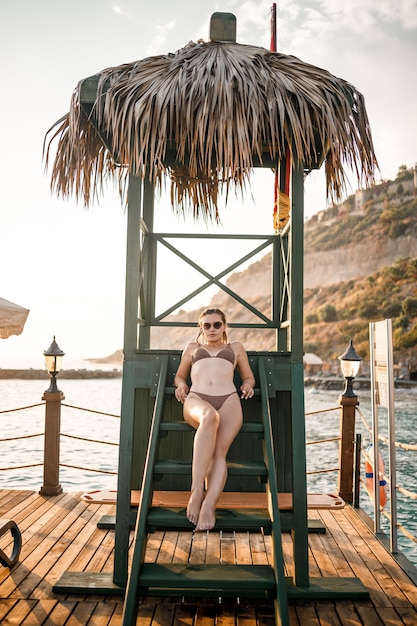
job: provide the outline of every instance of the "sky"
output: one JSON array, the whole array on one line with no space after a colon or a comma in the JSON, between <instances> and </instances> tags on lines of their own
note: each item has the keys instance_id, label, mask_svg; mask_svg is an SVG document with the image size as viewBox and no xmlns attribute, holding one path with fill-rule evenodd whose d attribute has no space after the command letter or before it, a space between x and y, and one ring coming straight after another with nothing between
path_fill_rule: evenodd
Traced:
<instances>
[{"instance_id":1,"label":"sky","mask_svg":"<svg viewBox=\"0 0 417 626\"><path fill-rule=\"evenodd\" d=\"M50 193L50 175L43 170L42 151L45 132L69 109L70 97L78 81L111 66L177 50L192 40L208 39L210 15L217 10L236 14L238 43L269 47L270 0L227 1L220 2L187 0L148 2L129 0L0 0L0 64L3 83L0 109L0 296L31 310L22 334L0 341L0 368L43 368L43 351L48 348L54 335L65 356L64 367L85 367L84 359L109 355L123 346L126 215L113 188L107 189L102 199L87 210L73 200L58 199ZM417 55L417 0L282 0L277 3L278 51L325 69L355 85L364 95L380 169L376 179L394 179L401 164L411 168L417 160L417 80L415 62ZM254 182L254 200L236 202L222 214L223 226L209 226L209 233L240 231L272 234L272 187L261 178ZM162 197L157 206L155 230L185 232L207 228L175 217L167 199ZM305 209L307 217L326 207L324 176L322 170L308 176L305 187ZM254 204L258 214L255 226L252 220ZM351 176L351 193L358 187ZM172 278L163 289L172 289Z\"/></svg>"}]
</instances>

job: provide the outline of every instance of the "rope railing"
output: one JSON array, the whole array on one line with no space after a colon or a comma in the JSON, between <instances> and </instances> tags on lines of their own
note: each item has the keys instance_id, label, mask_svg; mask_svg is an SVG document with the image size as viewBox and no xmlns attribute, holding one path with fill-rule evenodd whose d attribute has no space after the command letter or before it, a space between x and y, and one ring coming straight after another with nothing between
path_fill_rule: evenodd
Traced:
<instances>
[{"instance_id":1,"label":"rope railing","mask_svg":"<svg viewBox=\"0 0 417 626\"><path fill-rule=\"evenodd\" d=\"M411 491L399 485L396 485L396 490L406 496L412 499L417 500L417 493ZM372 465L373 463L373 458L372 460L363 446L361 451L365 459ZM385 481L389 485L389 477L383 472L379 471L379 479Z\"/></svg>"},{"instance_id":2,"label":"rope railing","mask_svg":"<svg viewBox=\"0 0 417 626\"><path fill-rule=\"evenodd\" d=\"M414 543L417 543L417 537L401 524L397 523L396 527L406 538ZM396 491L413 500L417 500L417 494L409 490L402 486L397 484ZM372 429L363 413L357 405L356 410L365 428L370 436L372 436ZM395 446L399 449L410 451L417 451L417 445L395 441ZM312 445L340 440L340 436L326 439L306 442L306 445ZM322 474L340 470L340 466L330 469L307 472L307 475ZM306 413L306 415L315 415L322 413L329 412L333 410L340 410L340 407L333 408ZM366 448L362 447L361 451L365 459L372 465L373 461L366 452ZM383 472L379 472L381 481L382 479L389 485L389 478ZM378 440L388 445L389 439L379 434ZM381 510L383 516L391 522L391 517L387 511ZM365 481L361 478L360 482L366 487Z\"/></svg>"},{"instance_id":3,"label":"rope railing","mask_svg":"<svg viewBox=\"0 0 417 626\"><path fill-rule=\"evenodd\" d=\"M42 431L41 433L35 433L27 435L22 435L14 437L6 437L0 438L0 443L5 443L20 440L22 440L40 437L44 435ZM0 467L0 472L4 471L8 471L25 469L29 469L34 467L38 467L43 465L43 463L31 463L33 464L15 465L4 467ZM21 407L0 410L0 414L4 414L27 410L41 406L42 406L46 403L44 402L34 404Z\"/></svg>"},{"instance_id":4,"label":"rope railing","mask_svg":"<svg viewBox=\"0 0 417 626\"><path fill-rule=\"evenodd\" d=\"M66 433L60 433L60 437L69 438L86 442L114 446L118 446L118 442L112 442L73 435ZM59 467L65 467L82 471L106 474L117 474L117 472L106 470L91 468L59 463ZM22 440L44 436L44 432L26 435L22 435L14 437L6 437L0 438L0 443L6 443L14 441ZM61 405L69 408L92 413L117 418L121 416L109 413L62 403ZM4 471L26 469L42 466L42 462L22 465L13 465L6 467L0 467L0 471ZM46 404L44 400L43 402L16 408L1 410L0 414L3 414L32 409Z\"/></svg>"},{"instance_id":5,"label":"rope railing","mask_svg":"<svg viewBox=\"0 0 417 626\"><path fill-rule=\"evenodd\" d=\"M85 467L72 465L68 464L60 463L60 467L64 467L68 468L75 469L87 472L91 472L100 473L106 474L117 475L117 472L109 470L98 469L88 468Z\"/></svg>"},{"instance_id":6,"label":"rope railing","mask_svg":"<svg viewBox=\"0 0 417 626\"><path fill-rule=\"evenodd\" d=\"M65 406L65 407L79 410L83 411L97 414L102 415L104 415L120 419L120 415L113 414L105 412L85 408L67 404L65 403L61 403L61 406Z\"/></svg>"},{"instance_id":7,"label":"rope railing","mask_svg":"<svg viewBox=\"0 0 417 626\"><path fill-rule=\"evenodd\" d=\"M338 441L340 441L340 436L336 436L338 437L333 437L324 439L320 439L306 442L306 446L316 445ZM307 471L307 476L311 476L321 474L336 472L340 470L339 466L331 468L318 470ZM328 409L323 409L306 413L305 416L317 415L323 413L328 413L336 410L340 411L340 406L338 407L332 407Z\"/></svg>"},{"instance_id":8,"label":"rope railing","mask_svg":"<svg viewBox=\"0 0 417 626\"><path fill-rule=\"evenodd\" d=\"M401 442L395 441L394 444L396 448L405 450L410 451L417 451L417 444L409 444ZM370 435L372 435L372 429L359 407L355 407L360 417L363 424ZM388 445L390 441L385 437L379 434L378 440Z\"/></svg>"},{"instance_id":9,"label":"rope railing","mask_svg":"<svg viewBox=\"0 0 417 626\"><path fill-rule=\"evenodd\" d=\"M1 467L0 470L1 471L13 470L18 469L26 469L43 465L43 463L36 463L32 464L24 465L20 465L5 467Z\"/></svg>"},{"instance_id":10,"label":"rope railing","mask_svg":"<svg viewBox=\"0 0 417 626\"><path fill-rule=\"evenodd\" d=\"M417 544L417 537L409 532L405 527L400 524L397 524L397 527L402 533L406 538ZM384 513L383 511L384 516L386 515L385 511Z\"/></svg>"},{"instance_id":11,"label":"rope railing","mask_svg":"<svg viewBox=\"0 0 417 626\"><path fill-rule=\"evenodd\" d=\"M397 442L397 440L394 444L396 448L401 449L408 451L417 451L417 444L408 444L401 442ZM388 445L389 443L389 439L383 436L381 434L378 439Z\"/></svg>"},{"instance_id":12,"label":"rope railing","mask_svg":"<svg viewBox=\"0 0 417 626\"><path fill-rule=\"evenodd\" d=\"M73 435L66 433L60 433L61 437L93 443L115 446L120 445L116 442L111 442ZM110 413L95 410L64 403L61 405L69 408L111 417L120 418L120 416ZM60 467L66 467L83 471L88 471L109 474L117 473L104 470L99 470L92 468L88 468L60 463ZM45 433L37 433L30 435L24 435L17 437L0 438L0 442L6 442L20 440L42 436ZM0 411L0 413L8 413L17 411L21 411L45 405L44 402L17 408L9 409ZM306 442L306 445L316 445L340 440L340 437L332 437L334 438L323 439ZM20 469L34 467L42 465L42 463L37 463L20 466L12 466L5 468L0 468L6 470ZM338 471L339 467L334 468L319 470L308 472L309 475L328 473ZM341 408L339 407L332 407L332 408L306 413L306 416L315 415L322 413L327 413Z\"/></svg>"},{"instance_id":13,"label":"rope railing","mask_svg":"<svg viewBox=\"0 0 417 626\"><path fill-rule=\"evenodd\" d=\"M64 463L59 463L59 466L80 471L99 473L109 475L118 475L115 471L91 468ZM61 437L93 443L115 446L120 445L116 442L111 442L74 435L67 433L61 433ZM119 419L119 415L63 403L61 404L67 408L78 410ZM43 436L44 433L35 433L28 435L23 435L16 437L5 437L0 439L0 443L33 438ZM11 412L23 411L45 405L45 402L34 404L16 408L1 410L0 414L13 413ZM32 464L18 465L0 468L0 471L27 469L42 466L44 463L34 463ZM340 436L305 442L307 446L325 444L340 441ZM340 466L330 468L311 471L306 472L308 476L316 475L340 471ZM397 485L395 489L406 497L417 500L417 493L412 492L404 487ZM415 543L417 543L417 537L412 534L402 524L397 524L397 526L404 536ZM334 411L340 411L340 406L337 406L306 413L306 417L309 416L327 413ZM395 442L396 447L408 451L417 451L417 444L408 444L401 442ZM360 409L356 407L357 412L365 428L371 436L372 430L364 415ZM388 444L388 439L380 434L378 439L385 444ZM370 457L366 454L366 449L362 447L361 451L367 460L371 461ZM380 472L380 478L388 482L389 478ZM383 511L383 516L390 520L390 515L385 511ZM363 478L360 483L364 483Z\"/></svg>"},{"instance_id":14,"label":"rope railing","mask_svg":"<svg viewBox=\"0 0 417 626\"><path fill-rule=\"evenodd\" d=\"M398 485L397 484L396 489L404 495L413 499L417 499L417 493L412 492ZM406 444L399 442L394 442L396 447L409 451L415 451L417 448L417 446L410 444ZM357 410L366 429L368 430L369 434L372 434L372 430L362 412L357 408ZM366 448L362 447L362 452L366 460L372 465L373 461L366 452ZM388 444L389 440L385 437L379 435L378 440L384 442L382 443ZM380 472L380 478L384 480L388 483L389 479L384 473Z\"/></svg>"},{"instance_id":15,"label":"rope railing","mask_svg":"<svg viewBox=\"0 0 417 626\"><path fill-rule=\"evenodd\" d=\"M339 412L340 410L340 406L335 406L337 407L333 407L326 409L321 409L319 410L306 413L305 412L305 416L317 415L318 414L322 413L326 413L338 410Z\"/></svg>"},{"instance_id":16,"label":"rope railing","mask_svg":"<svg viewBox=\"0 0 417 626\"><path fill-rule=\"evenodd\" d=\"M94 410L95 409L89 409L84 407L80 407L64 403L61 403L61 406L65 406L65 407L87 412L103 415L120 419L120 415L118 415L106 412ZM0 410L0 414L10 413L13 412L22 411L33 408L46 405L45 400L43 402L31 405L9 409Z\"/></svg>"},{"instance_id":17,"label":"rope railing","mask_svg":"<svg viewBox=\"0 0 417 626\"><path fill-rule=\"evenodd\" d=\"M313 445L325 443L336 441L340 441L340 436L336 437L330 438L325 439L322 439L311 441L306 442L306 446L311 445Z\"/></svg>"},{"instance_id":18,"label":"rope railing","mask_svg":"<svg viewBox=\"0 0 417 626\"><path fill-rule=\"evenodd\" d=\"M80 436L72 435L64 433L61 433L61 437L71 438L72 439L84 441L92 443L97 443L106 445L119 446L119 442L111 442L102 440L98 440L84 437Z\"/></svg>"},{"instance_id":19,"label":"rope railing","mask_svg":"<svg viewBox=\"0 0 417 626\"><path fill-rule=\"evenodd\" d=\"M26 410L27 409L29 409L44 405L46 403L44 402L40 403L39 403L23 407L10 409L2 410L1 409L0 414Z\"/></svg>"},{"instance_id":20,"label":"rope railing","mask_svg":"<svg viewBox=\"0 0 417 626\"><path fill-rule=\"evenodd\" d=\"M0 439L0 442L8 442L13 441L26 439L39 437L44 435L43 431L42 433L38 433L29 435L22 435L18 437L8 437Z\"/></svg>"},{"instance_id":21,"label":"rope railing","mask_svg":"<svg viewBox=\"0 0 417 626\"><path fill-rule=\"evenodd\" d=\"M356 407L355 407L358 414L365 428L370 436L371 438L372 436L372 431L371 427L367 421L364 415L358 406Z\"/></svg>"},{"instance_id":22,"label":"rope railing","mask_svg":"<svg viewBox=\"0 0 417 626\"><path fill-rule=\"evenodd\" d=\"M312 471L307 471L306 474L309 475L321 474L333 472L338 472L340 469L340 467L338 466L333 468L327 469L318 470Z\"/></svg>"}]
</instances>

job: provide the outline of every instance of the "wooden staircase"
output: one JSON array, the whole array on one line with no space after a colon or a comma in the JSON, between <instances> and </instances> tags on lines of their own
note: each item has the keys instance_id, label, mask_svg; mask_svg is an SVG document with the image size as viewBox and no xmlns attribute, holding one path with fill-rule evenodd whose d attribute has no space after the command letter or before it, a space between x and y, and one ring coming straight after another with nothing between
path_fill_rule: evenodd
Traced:
<instances>
[{"instance_id":1,"label":"wooden staircase","mask_svg":"<svg viewBox=\"0 0 417 626\"><path fill-rule=\"evenodd\" d=\"M191 476L191 463L159 458L160 439L191 428L184 422L163 422L165 397L173 394L173 389L166 386L168 366L168 357L164 356L161 363L160 374L154 407L153 416L135 530L132 562L127 584L123 617L123 626L135 625L139 595L182 595L208 597L274 597L276 626L287 626L288 619L287 586L284 571L281 537L281 526L278 502L278 491L267 379L263 357L259 358L259 393L261 398L262 422L243 424L242 431L263 439L263 462L247 461L228 463L229 475L257 476L265 485L268 505L267 516L264 511L247 509L237 511L224 509L217 511L215 530L254 530L264 528L272 537L271 565L249 565L145 563L147 534L156 529L189 529L191 533L193 528L186 518L184 509L175 508L151 507L155 483L164 475L183 474Z\"/></svg>"},{"instance_id":2,"label":"wooden staircase","mask_svg":"<svg viewBox=\"0 0 417 626\"><path fill-rule=\"evenodd\" d=\"M175 400L172 383L180 357L180 352L144 351L123 365L126 391L122 397L122 411L116 515L103 516L98 527L115 529L114 572L65 571L53 586L53 593L107 595L126 594L125 625L134 623L139 596L169 594L174 596L267 597L274 600L277 624L287 624L287 599L302 600L366 599L370 595L360 580L353 576L310 577L308 532L326 532L321 522L307 518L304 414L302 382L302 364L292 362L289 353L248 353L251 366L259 385L252 400L244 403L244 426L229 450L229 478L216 515L216 530L264 532L272 535L272 550L268 556L271 566L186 564L178 565L163 564L160 560L154 565L144 562L149 532L156 530L194 530L186 518L184 492L190 488L192 431L182 420L181 405ZM284 578L281 533L290 531L293 565L291 576ZM135 528L133 555L129 555L130 530ZM238 492L246 506L235 505ZM129 556L134 561L129 569Z\"/></svg>"}]
</instances>

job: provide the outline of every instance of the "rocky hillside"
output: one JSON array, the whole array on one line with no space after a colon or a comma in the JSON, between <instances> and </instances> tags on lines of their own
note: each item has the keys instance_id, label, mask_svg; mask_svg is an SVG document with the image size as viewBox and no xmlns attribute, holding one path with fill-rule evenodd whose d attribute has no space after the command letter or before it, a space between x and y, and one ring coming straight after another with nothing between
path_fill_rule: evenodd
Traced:
<instances>
[{"instance_id":1,"label":"rocky hillside","mask_svg":"<svg viewBox=\"0 0 417 626\"><path fill-rule=\"evenodd\" d=\"M392 192L380 193L375 192L375 196L356 208L354 202L355 196L351 196L342 206L331 208L313 217L305 226L305 288L329 285L354 278L363 277L378 271L384 266L392 265L400 258L411 258L417 256L417 201L414 188L410 186L406 193L400 180L397 185L392 184L389 188Z\"/></svg>"},{"instance_id":2,"label":"rocky hillside","mask_svg":"<svg viewBox=\"0 0 417 626\"><path fill-rule=\"evenodd\" d=\"M307 222L305 229L305 325L304 340L305 350L315 352L325 359L333 359L352 337L357 351L365 358L369 356L369 322L386 318L393 319L394 354L396 362L403 362L413 370L417 368L417 200L412 180L412 171L402 166L396 181L376 188L362 205L355 207L355 197L351 196L341 207L331 208Z\"/></svg>"},{"instance_id":3,"label":"rocky hillside","mask_svg":"<svg viewBox=\"0 0 417 626\"><path fill-rule=\"evenodd\" d=\"M227 281L227 286L264 313L269 314L270 302L269 296L271 283L270 260L270 255L249 266L247 270L233 273ZM229 339L240 341L244 344L247 350L275 350L274 331L254 329L231 329L229 333ZM183 349L188 342L195 339L198 330L186 328L156 328L152 336L154 348L167 348L167 340L171 348ZM225 312L229 320L235 323L252 321L251 314L234 299L225 292L221 291L206 305L219 308ZM202 309L192 311L182 311L178 313L177 319L197 324L197 319Z\"/></svg>"},{"instance_id":4,"label":"rocky hillside","mask_svg":"<svg viewBox=\"0 0 417 626\"><path fill-rule=\"evenodd\" d=\"M414 372L417 368L417 257L399 260L391 265L383 266L379 271L366 276L321 287L307 288L305 292L304 311L305 309L304 346L306 352L315 352L324 360L332 360L344 350L351 338L358 353L364 358L369 358L369 322L389 318L393 320L394 357L397 363L408 364Z\"/></svg>"},{"instance_id":5,"label":"rocky hillside","mask_svg":"<svg viewBox=\"0 0 417 626\"><path fill-rule=\"evenodd\" d=\"M314 352L324 360L333 361L346 347L351 337L359 354L366 359L369 354L369 322L386 318L393 318L395 359L409 364L412 369L417 369L417 199L412 185L402 184L410 181L411 171L402 166L395 182L376 188L374 193L369 193L366 201L358 206L353 195L343 205L329 209L309 220L305 226L305 312L304 343L306 352ZM270 258L266 257L242 272L233 274L228 281L228 286L268 315L270 304ZM157 328L153 335L153 347L158 348L181 348L196 336L194 330L181 328ZM233 329L230 333L232 339L240 340L248 350L274 350L274 334L269 331ZM247 321L247 315L238 303L224 292L219 292L210 304L226 311L229 319L235 322ZM200 310L178 313L177 319L195 322Z\"/></svg>"}]
</instances>

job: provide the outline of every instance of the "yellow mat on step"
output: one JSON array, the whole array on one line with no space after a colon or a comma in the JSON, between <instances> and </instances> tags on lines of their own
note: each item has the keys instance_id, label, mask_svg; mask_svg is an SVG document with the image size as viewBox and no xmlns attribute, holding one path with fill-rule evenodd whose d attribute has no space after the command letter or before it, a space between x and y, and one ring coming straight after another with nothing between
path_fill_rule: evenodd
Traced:
<instances>
[{"instance_id":1,"label":"yellow mat on step","mask_svg":"<svg viewBox=\"0 0 417 626\"><path fill-rule=\"evenodd\" d=\"M221 508L246 509L257 508L267 508L267 503L266 494L254 492L223 492L216 507ZM153 498L152 505L156 507L160 506L186 508L190 494L186 491L155 491ZM315 509L337 509L345 507L345 503L340 497L333 494L307 494L307 500L308 508ZM117 490L96 490L82 494L81 499L86 502L100 504L116 504L117 496ZM292 493L278 493L279 508L282 510L292 510ZM140 491L134 490L131 493L131 506L138 506L140 497Z\"/></svg>"}]
</instances>

